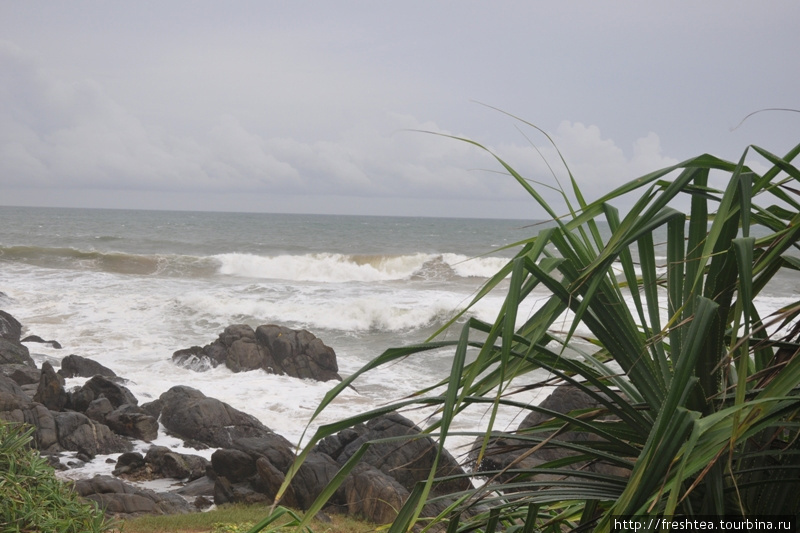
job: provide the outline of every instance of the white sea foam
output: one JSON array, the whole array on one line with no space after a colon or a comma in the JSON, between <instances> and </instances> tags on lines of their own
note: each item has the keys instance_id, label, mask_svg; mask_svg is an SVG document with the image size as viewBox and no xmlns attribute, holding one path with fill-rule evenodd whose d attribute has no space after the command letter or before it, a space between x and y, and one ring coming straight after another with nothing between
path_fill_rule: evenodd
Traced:
<instances>
[{"instance_id":1,"label":"white sea foam","mask_svg":"<svg viewBox=\"0 0 800 533\"><path fill-rule=\"evenodd\" d=\"M446 265L457 275L463 277L489 277L498 271L508 260L494 257L482 258L470 258L464 255L449 253L439 255L420 253L404 255L349 255L338 253L321 253L298 255L261 256L251 254L229 253L213 256L220 264L218 273L229 276L311 282L339 283L346 282L367 282L401 280L406 280L417 274L426 277L426 266L429 270L436 262Z\"/></svg>"},{"instance_id":2,"label":"white sea foam","mask_svg":"<svg viewBox=\"0 0 800 533\"><path fill-rule=\"evenodd\" d=\"M347 220L273 216L221 214L195 214L189 227L184 214L126 213L135 223L113 226L113 212L77 212L94 227L69 234L61 220L70 214L59 211L53 226L34 232L21 230L3 238L14 224L25 224L24 213L15 212L0 229L0 246L30 245L34 248L0 256L0 305L23 323L26 333L60 341L64 350L28 342L37 364L48 361L57 367L64 356L73 353L97 360L130 381L126 384L142 403L156 399L173 385L189 385L252 415L293 442L300 441L307 421L332 384L266 374L260 371L235 374L221 366L201 373L173 365L171 355L179 349L211 343L231 323L257 324L273 323L307 329L335 349L341 374L349 375L387 348L422 341L470 302L479 286L503 267L508 258L475 255L488 251L488 243L504 244L509 225L487 220L451 225L438 221L398 220L387 223L369 218L367 226ZM321 415L311 428L384 405L449 376L452 348L418 354L365 374ZM790 303L797 294L797 281L788 280L778 294L760 296L756 304L767 313ZM469 310L469 315L493 323L506 297L501 288ZM485 411L475 406L457 418L456 430L474 430L486 427ZM519 326L546 302L544 294L534 293L523 303L516 320ZM502 412L497 427L515 427L517 412ZM41 259L41 250L91 250L107 247L92 254L58 252ZM569 331L573 315L567 311L552 329ZM432 226L441 234L439 242L422 241ZM473 224L483 232L475 235L458 231L463 224ZM40 224L49 211L32 213L30 223ZM424 424L425 410L407 413L416 421ZM174 447L180 444L162 435L156 443ZM91 466L102 470L105 458L97 458ZM94 239L113 233L118 239ZM158 217L159 228L146 226ZM465 437L452 443L465 444L472 440ZM68 380L68 386L80 385L80 380ZM452 331L445 338L454 339L459 331ZM662 315L667 311L662 293ZM589 333L582 325L576 333ZM534 395L524 401L541 401Z\"/></svg>"}]
</instances>

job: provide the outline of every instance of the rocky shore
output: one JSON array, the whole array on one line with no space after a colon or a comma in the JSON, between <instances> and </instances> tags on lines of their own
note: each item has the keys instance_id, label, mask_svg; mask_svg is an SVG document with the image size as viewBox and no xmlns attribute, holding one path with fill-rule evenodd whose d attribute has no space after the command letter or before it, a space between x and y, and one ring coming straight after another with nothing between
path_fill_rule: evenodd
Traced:
<instances>
[{"instance_id":1,"label":"rocky shore","mask_svg":"<svg viewBox=\"0 0 800 533\"><path fill-rule=\"evenodd\" d=\"M145 514L186 513L225 503L272 503L296 457L296 446L252 416L187 385L173 386L154 400L140 405L122 377L95 361L73 354L63 357L57 370L47 361L38 369L25 343L44 342L57 349L59 343L34 336L22 337L23 327L12 315L0 310L0 419L34 426L33 444L63 476L75 479L75 490L83 497L100 503L109 515L125 518ZM366 443L372 443L329 502L324 511L352 515L380 524L392 522L416 483L426 480L435 459L437 444L400 413L394 411L321 440L307 457L279 503L305 511L348 460ZM177 350L172 363L200 372L222 364L234 372L256 370L321 381L340 380L335 352L312 334L273 325L258 326L229 325L212 344ZM502 480L508 476L495 474L517 465L527 469L565 457L564 449L530 449L530 441L518 440L513 433L491 440L479 464L477 452L484 439L477 438L466 469L448 453L438 459L437 477L448 479L433 487L433 496L457 493L473 487L467 469L477 478L493 471L492 478ZM545 414L599 406L596 400L570 386L561 385L540 405L545 411L533 411L521 422L518 432L550 418ZM83 466L97 456L109 456L109 475L81 475ZM577 462L565 467L627 476L627 472L608 464ZM447 498L426 507L424 514L435 517L449 505ZM152 444L163 433L182 444L174 447ZM558 439L591 440L592 436L569 431ZM81 386L65 389L65 378L87 377ZM160 480L167 490L156 491L144 486Z\"/></svg>"},{"instance_id":2,"label":"rocky shore","mask_svg":"<svg viewBox=\"0 0 800 533\"><path fill-rule=\"evenodd\" d=\"M154 401L141 404L125 385L125 379L95 361L71 353L63 358L58 369L46 361L38 369L25 343L45 342L58 349L58 343L33 336L22 337L24 326L7 312L0 311L0 419L34 426L33 443L57 470L78 469L97 456L113 455L113 474L76 480L74 489L83 497L99 502L110 515L123 518L144 514L182 513L230 502L272 502L295 458L295 446L252 416L188 386L173 386ZM223 364L236 373L255 369L307 379L340 380L334 351L311 333L272 325L259 326L231 325L210 345L177 350L173 362L200 371ZM326 511L355 515L377 523L391 522L417 482L426 479L434 460L436 444L428 437L373 444L330 501ZM367 441L420 434L420 429L399 413L390 413L363 425L352 427L321 441L306 459L280 503L301 510L307 509L345 462ZM204 454L182 454L168 447L148 444L157 439L162 431ZM439 476L464 475L466 471L448 454L438 462ZM441 494L470 488L470 481L464 476L433 488ZM160 479L170 480L170 490L161 492L144 488L142 483ZM67 391L64 378L88 377L84 384Z\"/></svg>"}]
</instances>

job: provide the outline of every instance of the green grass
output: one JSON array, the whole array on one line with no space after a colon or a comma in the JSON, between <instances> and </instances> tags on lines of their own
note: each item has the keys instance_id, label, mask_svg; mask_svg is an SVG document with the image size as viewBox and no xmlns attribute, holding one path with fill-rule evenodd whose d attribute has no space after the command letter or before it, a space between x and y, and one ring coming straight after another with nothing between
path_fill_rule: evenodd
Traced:
<instances>
[{"instance_id":1,"label":"green grass","mask_svg":"<svg viewBox=\"0 0 800 533\"><path fill-rule=\"evenodd\" d=\"M269 512L269 508L263 505L252 505L236 504L221 506L211 511L179 515L157 516L145 516L120 522L121 533L246 533ZM366 533L376 531L376 525L351 518L332 514L329 522L312 519L310 526L315 531L333 533ZM291 517L287 515L283 520L277 520L275 532L285 532L294 531L293 527L280 528L280 524L284 524L290 521Z\"/></svg>"}]
</instances>

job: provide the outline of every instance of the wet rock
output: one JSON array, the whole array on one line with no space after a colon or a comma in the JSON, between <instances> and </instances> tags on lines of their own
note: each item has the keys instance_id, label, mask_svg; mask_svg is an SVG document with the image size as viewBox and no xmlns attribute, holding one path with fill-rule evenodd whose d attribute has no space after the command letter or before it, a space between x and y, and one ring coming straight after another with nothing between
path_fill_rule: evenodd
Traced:
<instances>
[{"instance_id":1,"label":"wet rock","mask_svg":"<svg viewBox=\"0 0 800 533\"><path fill-rule=\"evenodd\" d=\"M57 375L50 362L45 362L42 366L40 379L37 390L32 400L40 403L52 411L62 411L68 404L70 399L63 385L63 378Z\"/></svg>"},{"instance_id":2,"label":"wet rock","mask_svg":"<svg viewBox=\"0 0 800 533\"><path fill-rule=\"evenodd\" d=\"M223 476L233 483L243 481L253 476L256 472L255 460L247 453L239 450L229 449L219 449L211 455L211 463L215 473L219 476Z\"/></svg>"},{"instance_id":3,"label":"wet rock","mask_svg":"<svg viewBox=\"0 0 800 533\"><path fill-rule=\"evenodd\" d=\"M41 378L41 370L24 364L7 364L3 365L0 365L0 373L10 378L19 385L25 385L38 384Z\"/></svg>"},{"instance_id":4,"label":"wet rock","mask_svg":"<svg viewBox=\"0 0 800 533\"><path fill-rule=\"evenodd\" d=\"M107 398L115 409L125 404L138 405L138 401L129 389L120 384L114 382L103 376L95 375L80 388L71 394L71 407L77 411L84 412L88 407L90 403L96 399L103 397Z\"/></svg>"},{"instance_id":5,"label":"wet rock","mask_svg":"<svg viewBox=\"0 0 800 533\"><path fill-rule=\"evenodd\" d=\"M72 412L54 413L58 443L65 449L80 452L92 458L99 454L121 453L132 450L132 444L127 440L115 434L106 426L90 419L82 413Z\"/></svg>"},{"instance_id":6,"label":"wet rock","mask_svg":"<svg viewBox=\"0 0 800 533\"><path fill-rule=\"evenodd\" d=\"M473 465L477 471L497 471L505 469L513 463L515 468L524 469L535 468L542 464L567 458L579 454L561 447L549 445L541 448L532 453L528 453L532 445L531 442L515 438L512 433L507 436L490 441L481 463ZM578 410L600 408L603 404L596 398L571 385L560 385L538 406L558 413L567 413ZM592 472L598 472L625 477L629 476L629 471L619 467L597 462L589 463L579 461L562 466L563 469L579 469ZM576 431L569 431L560 434L553 439L552 443L565 442L598 441L599 437L593 433ZM518 433L554 418L550 413L531 411L519 425ZM477 453L483 439L479 439L474 445L469 460L476 461ZM547 480L551 477L545 474L537 474L537 481ZM541 432L536 434L543 439L549 437L553 432ZM502 475L498 479L502 481L509 481L511 475ZM563 473L554 476L563 479Z\"/></svg>"},{"instance_id":7,"label":"wet rock","mask_svg":"<svg viewBox=\"0 0 800 533\"><path fill-rule=\"evenodd\" d=\"M398 482L394 478L367 464L357 465L345 482L344 488L346 496L347 513L352 516L357 516L377 524L387 524L392 522L396 519L399 510L409 496L409 492Z\"/></svg>"},{"instance_id":8,"label":"wet rock","mask_svg":"<svg viewBox=\"0 0 800 533\"><path fill-rule=\"evenodd\" d=\"M14 343L19 344L21 337L22 325L10 314L4 311L0 310L0 338L5 339Z\"/></svg>"},{"instance_id":9,"label":"wet rock","mask_svg":"<svg viewBox=\"0 0 800 533\"><path fill-rule=\"evenodd\" d=\"M63 358L61 362L61 366L58 373L65 378L82 377L92 377L98 375L110 378L117 377L115 373L110 369L95 361L75 354L71 354Z\"/></svg>"},{"instance_id":10,"label":"wet rock","mask_svg":"<svg viewBox=\"0 0 800 533\"><path fill-rule=\"evenodd\" d=\"M206 472L208 467L211 463L206 459L200 456L187 454L181 454L173 451L166 447L160 446L151 446L144 458L147 464L150 465L152 472L160 477L167 477L182 480L193 481L206 476Z\"/></svg>"},{"instance_id":11,"label":"wet rock","mask_svg":"<svg viewBox=\"0 0 800 533\"><path fill-rule=\"evenodd\" d=\"M146 514L153 514L158 515L187 513L192 511L191 505L179 495L171 493L159 493L146 489L139 488L109 476L95 476L94 478L75 482L75 490L81 497L97 502L105 511L107 515L119 518L130 518Z\"/></svg>"},{"instance_id":12,"label":"wet rock","mask_svg":"<svg viewBox=\"0 0 800 533\"><path fill-rule=\"evenodd\" d=\"M160 399L163 403L161 422L170 433L180 438L195 440L212 447L225 448L236 448L235 443L241 439L249 437L268 437L274 433L254 417L238 410L219 400L207 397L201 391L185 386L176 386L161 395Z\"/></svg>"},{"instance_id":13,"label":"wet rock","mask_svg":"<svg viewBox=\"0 0 800 533\"><path fill-rule=\"evenodd\" d=\"M259 369L275 374L282 374L304 379L314 379L319 381L340 380L335 352L307 330L297 330L275 325L261 325L254 331L249 325L230 325L222 332L217 340L204 347L195 346L187 349L176 351L173 355L173 362L200 371L222 364L235 372Z\"/></svg>"},{"instance_id":14,"label":"wet rock","mask_svg":"<svg viewBox=\"0 0 800 533\"><path fill-rule=\"evenodd\" d=\"M159 425L157 420L148 414L141 408L135 405L129 404L124 404L106 415L105 419L105 423L117 434L130 437L147 442L151 442L157 438Z\"/></svg>"},{"instance_id":15,"label":"wet rock","mask_svg":"<svg viewBox=\"0 0 800 533\"><path fill-rule=\"evenodd\" d=\"M57 349L61 349L62 347L58 341L52 340L47 341L43 339L37 335L30 335L21 340L22 343L28 342L34 342L44 344L49 344L53 348Z\"/></svg>"},{"instance_id":16,"label":"wet rock","mask_svg":"<svg viewBox=\"0 0 800 533\"><path fill-rule=\"evenodd\" d=\"M397 481L410 492L417 482L426 480L434 463L438 445L429 437L423 435L421 430L408 419L395 412L381 416L363 425L359 425L326 438L321 441L316 450L329 455L342 466L364 443L388 438L409 437L408 439L372 444L362 458L362 462L370 465L390 476ZM465 471L447 451L440 457L436 473L437 477L465 475ZM468 489L471 485L466 476L434 485L433 493L450 493Z\"/></svg>"},{"instance_id":17,"label":"wet rock","mask_svg":"<svg viewBox=\"0 0 800 533\"><path fill-rule=\"evenodd\" d=\"M104 397L102 397L92 401L86 409L84 413L86 416L98 422L105 424L107 415L114 411L114 407L108 399Z\"/></svg>"}]
</instances>

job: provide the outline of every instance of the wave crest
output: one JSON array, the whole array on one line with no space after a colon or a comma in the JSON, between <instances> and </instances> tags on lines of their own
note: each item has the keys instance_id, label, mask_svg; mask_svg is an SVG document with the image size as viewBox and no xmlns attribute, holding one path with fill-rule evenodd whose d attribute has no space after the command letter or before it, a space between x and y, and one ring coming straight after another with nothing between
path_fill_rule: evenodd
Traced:
<instances>
[{"instance_id":1,"label":"wave crest","mask_svg":"<svg viewBox=\"0 0 800 533\"><path fill-rule=\"evenodd\" d=\"M473 259L457 254L431 254L419 253L404 255L352 255L333 253L320 253L300 255L261 256L252 254L231 253L214 256L220 262L219 273L223 275L282 280L316 282L371 282L416 279L442 281L459 277L490 277L508 260L500 258L483 258Z\"/></svg>"}]
</instances>

